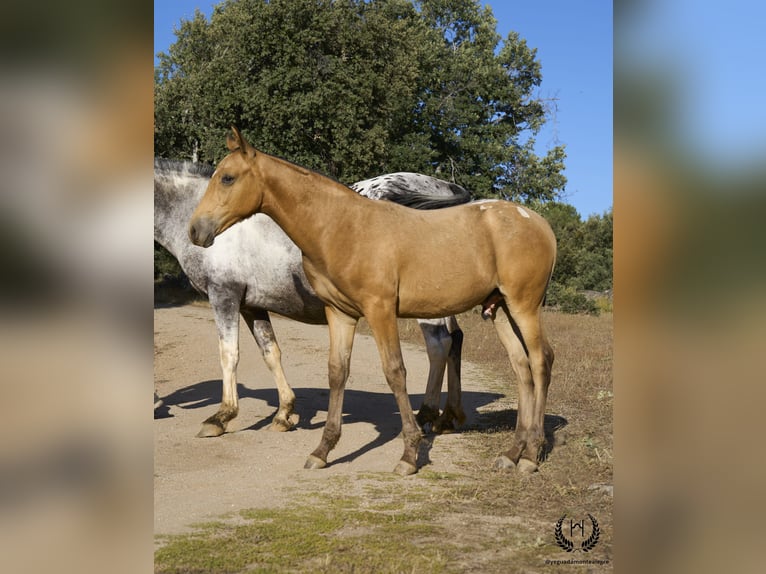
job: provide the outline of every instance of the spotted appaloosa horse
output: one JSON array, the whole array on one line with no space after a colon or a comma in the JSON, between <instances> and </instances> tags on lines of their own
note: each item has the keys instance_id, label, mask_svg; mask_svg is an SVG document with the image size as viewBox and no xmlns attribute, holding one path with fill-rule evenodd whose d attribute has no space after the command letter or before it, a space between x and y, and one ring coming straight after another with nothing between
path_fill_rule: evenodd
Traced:
<instances>
[{"instance_id":1,"label":"spotted appaloosa horse","mask_svg":"<svg viewBox=\"0 0 766 574\"><path fill-rule=\"evenodd\" d=\"M154 239L175 256L195 289L208 294L218 331L220 358L223 375L222 402L218 411L204 422L197 436L214 437L223 434L229 421L239 414L236 376L239 353L239 319L241 315L256 341L275 380L279 396L279 407L270 428L281 432L290 428L295 396L285 377L281 361L281 354L268 313L275 312L302 322L314 324L326 323L324 305L312 289L303 271L300 250L271 219L260 214L231 228L221 236L213 247L205 249L193 245L188 238L188 221L208 185L213 169L204 165L157 159L154 165L155 196L154 223ZM435 432L448 431L465 420L461 404L460 366L462 333L454 317L419 320L431 365L423 404L418 413L418 421L423 425L431 424ZM377 199L386 199L425 208L435 208L467 202L471 195L460 186L419 174L395 173L366 180L353 185L359 193ZM440 398L445 369L448 381L448 398L444 411L440 414ZM155 394L155 408L162 403Z\"/></svg>"},{"instance_id":2,"label":"spotted appaloosa horse","mask_svg":"<svg viewBox=\"0 0 766 574\"><path fill-rule=\"evenodd\" d=\"M513 445L494 460L497 468L536 471L545 440L543 421L554 354L541 328L541 309L556 257L556 240L545 219L521 206L505 201L482 201L440 210L418 211L387 202L370 201L342 185L316 173L255 150L235 128L227 140L230 153L219 164L202 199L190 220L189 235L194 244L209 248L217 235L253 213L264 213L273 218L302 251L305 274L325 306L330 335L329 372L330 395L328 417L319 446L307 457L306 468L322 468L340 437L343 394L348 374L353 337L359 317L367 318L380 353L384 373L401 412L404 454L394 470L403 475L416 473L418 446L422 438L406 390L406 376L397 327L396 317L440 317L455 314L502 296L491 316L518 378L519 392L518 418Z\"/></svg>"}]
</instances>

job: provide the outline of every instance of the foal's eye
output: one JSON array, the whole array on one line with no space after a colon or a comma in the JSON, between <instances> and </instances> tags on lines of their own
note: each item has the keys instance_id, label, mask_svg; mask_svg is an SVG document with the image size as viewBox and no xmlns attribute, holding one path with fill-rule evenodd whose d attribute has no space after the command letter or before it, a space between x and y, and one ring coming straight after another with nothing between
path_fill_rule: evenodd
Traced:
<instances>
[{"instance_id":1,"label":"foal's eye","mask_svg":"<svg viewBox=\"0 0 766 574\"><path fill-rule=\"evenodd\" d=\"M221 182L222 184L227 186L232 184L235 180L234 176L230 175L223 175L221 178Z\"/></svg>"}]
</instances>

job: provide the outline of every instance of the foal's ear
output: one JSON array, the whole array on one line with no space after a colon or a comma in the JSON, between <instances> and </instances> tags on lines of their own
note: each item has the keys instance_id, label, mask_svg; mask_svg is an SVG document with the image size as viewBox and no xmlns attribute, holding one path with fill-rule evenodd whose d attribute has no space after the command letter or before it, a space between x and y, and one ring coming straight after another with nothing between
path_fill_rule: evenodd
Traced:
<instances>
[{"instance_id":1,"label":"foal's ear","mask_svg":"<svg viewBox=\"0 0 766 574\"><path fill-rule=\"evenodd\" d=\"M227 133L227 147L230 152L233 152L240 148L240 144L239 142L241 135L236 127L232 126L232 133Z\"/></svg>"},{"instance_id":2,"label":"foal's ear","mask_svg":"<svg viewBox=\"0 0 766 574\"><path fill-rule=\"evenodd\" d=\"M232 133L227 134L227 147L231 153L239 149L243 153L251 157L255 155L255 150L244 138L236 126L231 126Z\"/></svg>"}]
</instances>

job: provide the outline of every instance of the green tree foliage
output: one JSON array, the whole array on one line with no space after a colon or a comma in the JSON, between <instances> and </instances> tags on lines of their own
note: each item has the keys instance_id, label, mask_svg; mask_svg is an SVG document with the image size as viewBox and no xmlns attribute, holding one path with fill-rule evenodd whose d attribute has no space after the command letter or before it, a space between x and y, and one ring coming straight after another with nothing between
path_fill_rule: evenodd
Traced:
<instances>
[{"instance_id":1,"label":"green tree foliage","mask_svg":"<svg viewBox=\"0 0 766 574\"><path fill-rule=\"evenodd\" d=\"M501 42L491 10L476 0L227 0L216 7L209 21L198 11L192 19L180 22L175 41L155 71L155 151L158 156L217 162L225 154L224 135L231 124L239 125L259 148L349 183L392 171L414 171L458 182L479 197L499 197L529 203L550 220L558 240L559 255L548 300L565 310L594 310L593 303L582 295L583 290L603 291L612 287L612 213L581 220L574 207L558 201L566 183L563 172L566 155L563 146L554 147L541 157L535 153L535 137L546 120L546 105L535 93L542 80L541 63L522 37L513 31ZM173 275L172 263L160 258L160 276Z\"/></svg>"},{"instance_id":2,"label":"green tree foliage","mask_svg":"<svg viewBox=\"0 0 766 574\"><path fill-rule=\"evenodd\" d=\"M549 202L538 207L540 211L550 223L557 238L557 260L548 297L548 304L560 306L565 312L597 312L595 303L584 295L582 291L606 291L612 288L613 241L613 215L611 209L602 215L592 215L583 222L573 206L558 202Z\"/></svg>"},{"instance_id":3,"label":"green tree foliage","mask_svg":"<svg viewBox=\"0 0 766 574\"><path fill-rule=\"evenodd\" d=\"M503 197L520 201L556 199L564 187L564 148L554 147L542 158L534 153L534 137L546 119L545 105L534 93L542 78L536 51L513 31L501 44L492 12L475 0L229 0L216 7L209 21L200 13L179 25L176 41L155 70L155 151L163 157L196 157L214 163L224 155L223 137L230 124L238 124L258 147L347 182L393 171L414 171L456 181L481 197Z\"/></svg>"},{"instance_id":4,"label":"green tree foliage","mask_svg":"<svg viewBox=\"0 0 766 574\"><path fill-rule=\"evenodd\" d=\"M602 291L612 289L613 245L612 241L613 231L613 216L611 209L602 216L591 215L582 225L582 244L575 269L575 277L572 281L574 286L579 289Z\"/></svg>"}]
</instances>

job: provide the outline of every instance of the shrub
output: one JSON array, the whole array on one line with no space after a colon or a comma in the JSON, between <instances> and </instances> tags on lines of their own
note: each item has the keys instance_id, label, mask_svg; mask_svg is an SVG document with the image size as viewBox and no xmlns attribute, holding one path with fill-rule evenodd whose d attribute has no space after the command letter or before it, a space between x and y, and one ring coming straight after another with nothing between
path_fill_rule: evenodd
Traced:
<instances>
[{"instance_id":1,"label":"shrub","mask_svg":"<svg viewBox=\"0 0 766 574\"><path fill-rule=\"evenodd\" d=\"M572 314L583 313L593 315L599 315L599 309L595 301L589 298L584 294L577 291L572 287L568 286L564 286L556 282L552 282L548 289L546 301L546 305L556 307L561 311L565 313Z\"/></svg>"}]
</instances>

